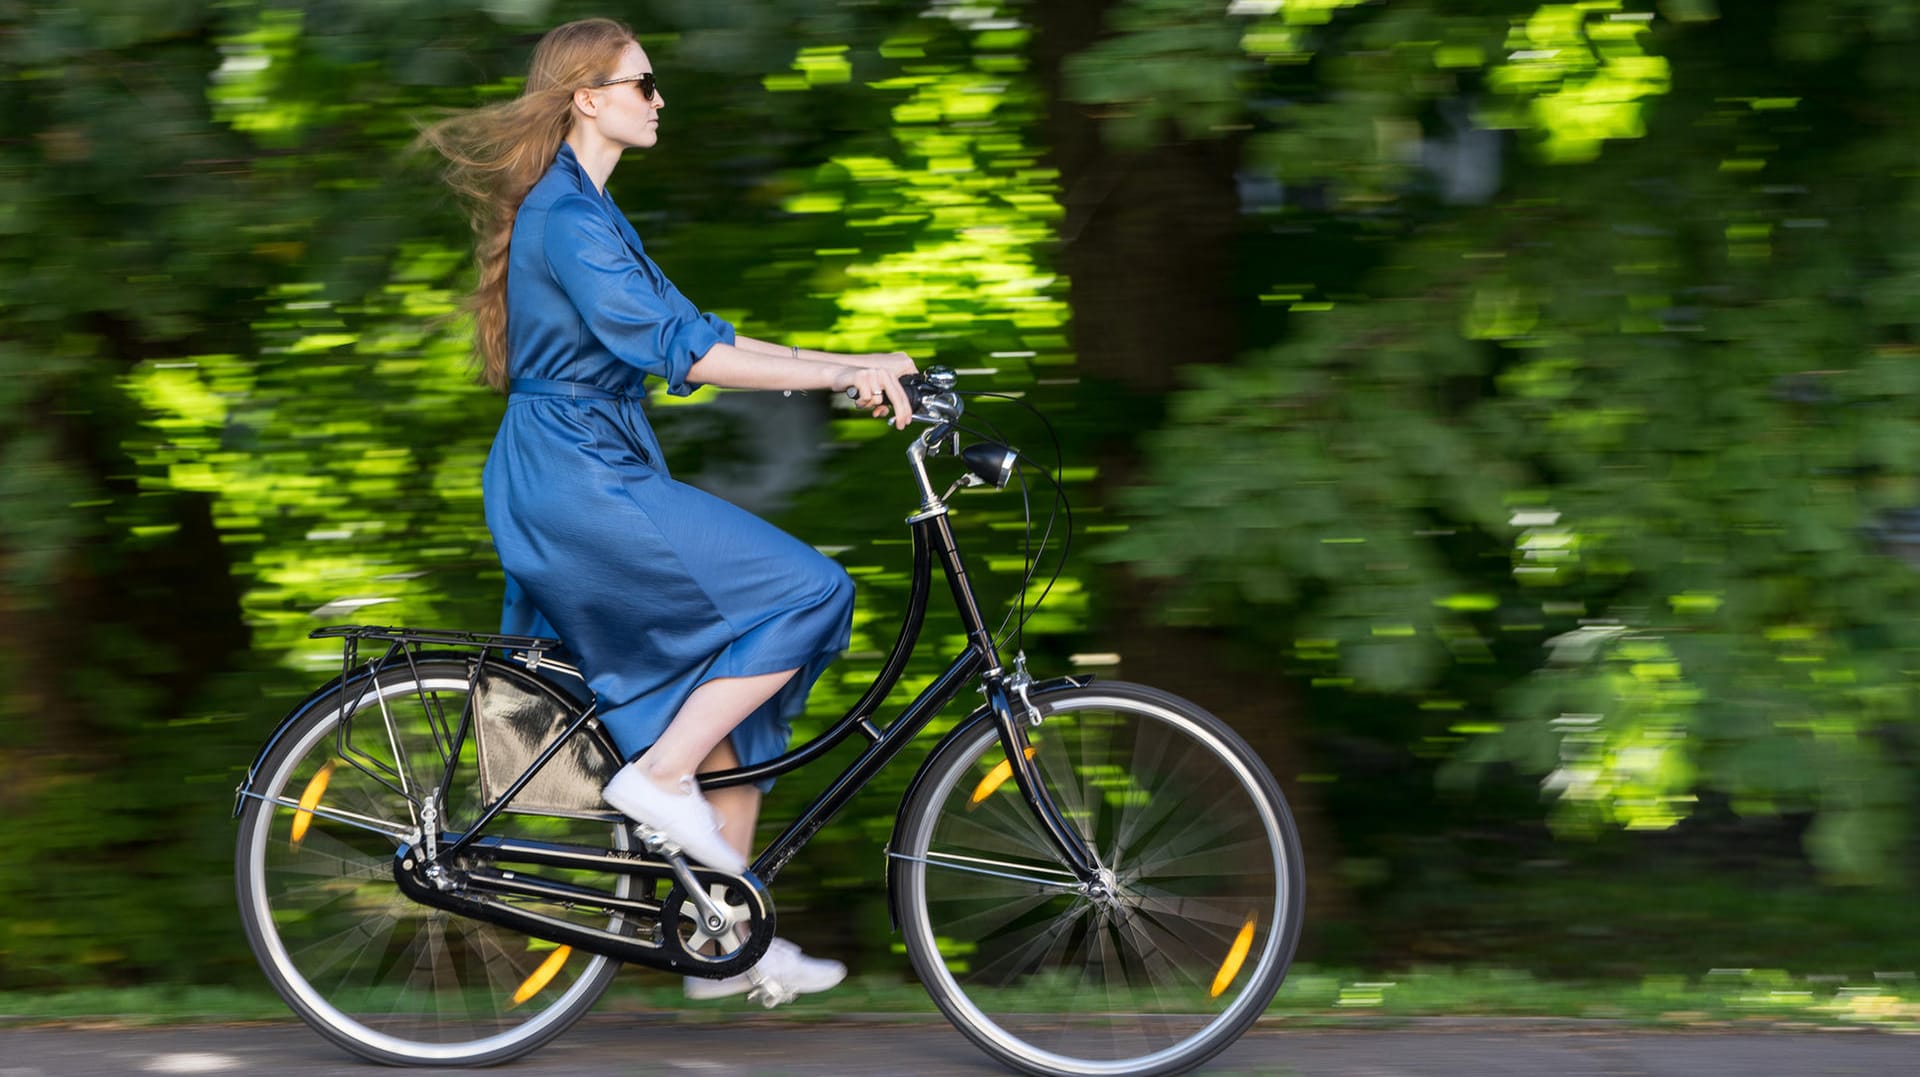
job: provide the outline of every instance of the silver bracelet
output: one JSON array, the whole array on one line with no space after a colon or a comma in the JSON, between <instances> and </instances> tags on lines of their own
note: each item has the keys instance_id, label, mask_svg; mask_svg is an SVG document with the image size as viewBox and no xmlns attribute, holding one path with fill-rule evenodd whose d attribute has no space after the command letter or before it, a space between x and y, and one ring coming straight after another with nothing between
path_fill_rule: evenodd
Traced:
<instances>
[{"instance_id":1,"label":"silver bracelet","mask_svg":"<svg viewBox=\"0 0 1920 1077\"><path fill-rule=\"evenodd\" d=\"M792 359L798 360L801 359L797 345L789 345ZM795 390L783 390L783 395L789 397L794 396ZM806 395L805 390L800 390L800 395Z\"/></svg>"}]
</instances>

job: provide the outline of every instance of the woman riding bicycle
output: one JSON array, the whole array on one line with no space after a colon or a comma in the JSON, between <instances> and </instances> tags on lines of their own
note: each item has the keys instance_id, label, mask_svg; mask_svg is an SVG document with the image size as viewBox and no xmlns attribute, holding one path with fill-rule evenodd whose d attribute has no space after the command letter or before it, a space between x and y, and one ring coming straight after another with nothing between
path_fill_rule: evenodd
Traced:
<instances>
[{"instance_id":1,"label":"woman riding bicycle","mask_svg":"<svg viewBox=\"0 0 1920 1077\"><path fill-rule=\"evenodd\" d=\"M905 427L912 412L898 377L916 369L905 354L839 355L752 340L689 302L662 273L604 187L625 149L656 146L664 100L647 55L625 26L602 18L560 25L538 42L521 97L435 123L421 137L447 157L447 181L472 203L480 283L470 299L485 381L510 398L484 471L485 516L507 578L502 632L564 639L595 692L601 721L628 762L604 788L607 802L711 868L744 872L763 789L743 784L703 797L692 776L779 756L814 681L849 641L853 585L839 565L748 512L671 478L642 407L649 375L680 396L703 384L730 388L853 391L858 404ZM820 991L837 984L846 970L776 939L757 969L795 991ZM747 992L746 974L723 980L688 979L688 994L708 998Z\"/></svg>"}]
</instances>

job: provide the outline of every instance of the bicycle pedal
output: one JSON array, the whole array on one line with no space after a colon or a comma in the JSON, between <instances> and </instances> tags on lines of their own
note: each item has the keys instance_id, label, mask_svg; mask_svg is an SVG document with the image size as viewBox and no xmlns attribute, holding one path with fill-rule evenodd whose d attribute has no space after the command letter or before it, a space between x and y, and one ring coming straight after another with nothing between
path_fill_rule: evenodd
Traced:
<instances>
[{"instance_id":1,"label":"bicycle pedal","mask_svg":"<svg viewBox=\"0 0 1920 1077\"><path fill-rule=\"evenodd\" d=\"M770 979L762 981L750 990L747 996L748 1000L757 1002L767 1009L773 1009L779 1005L796 1001L800 993L787 990L776 981Z\"/></svg>"},{"instance_id":2,"label":"bicycle pedal","mask_svg":"<svg viewBox=\"0 0 1920 1077\"><path fill-rule=\"evenodd\" d=\"M683 855L683 851L663 833L641 823L634 823L631 828L644 849L659 856L670 858Z\"/></svg>"}]
</instances>

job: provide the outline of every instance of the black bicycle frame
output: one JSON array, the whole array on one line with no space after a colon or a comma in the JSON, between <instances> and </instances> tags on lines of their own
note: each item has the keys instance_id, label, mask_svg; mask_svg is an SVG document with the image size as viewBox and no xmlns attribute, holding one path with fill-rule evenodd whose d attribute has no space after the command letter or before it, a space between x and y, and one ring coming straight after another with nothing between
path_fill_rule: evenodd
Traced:
<instances>
[{"instance_id":1,"label":"black bicycle frame","mask_svg":"<svg viewBox=\"0 0 1920 1077\"><path fill-rule=\"evenodd\" d=\"M755 859L751 871L766 884L969 683L979 678L996 723L1017 787L1061 856L1083 883L1096 880L1098 866L1084 842L1055 807L1027 750L1026 720L1014 710L1009 681L970 584L944 507L920 513L909 520L913 549L913 583L902 628L879 674L858 702L826 732L765 763L698 775L703 788L724 788L786 775L825 755L857 731L870 741L866 749ZM935 556L947 578L967 640L967 648L887 726L876 725L873 716L904 673L925 621ZM566 727L463 833L446 834L438 855L445 856L471 846L566 742L588 730L595 715L591 705L576 713ZM498 646L535 655L554 641L435 633L404 633L403 637L468 646ZM455 759L477 715L470 700L457 728L444 733ZM345 635L350 649L359 631L345 627L321 630L314 635ZM259 767L258 760L236 797L236 812ZM436 791L444 802L452 763ZM337 690L344 693L352 679L343 671Z\"/></svg>"},{"instance_id":2,"label":"black bicycle frame","mask_svg":"<svg viewBox=\"0 0 1920 1077\"><path fill-rule=\"evenodd\" d=\"M1027 748L1026 725L1013 711L995 641L980 612L944 510L919 515L909 520L913 544L913 583L903 626L878 676L859 701L827 731L773 760L697 776L702 788L722 788L779 777L795 771L835 748L856 731L867 737L870 745L753 861L752 872L768 884L787 862L929 723L968 683L979 677L1001 730L1001 737L1018 789L1063 857L1083 882L1093 882L1098 871L1094 858L1045 791ZM923 625L931 587L931 561L936 555L948 580L969 646L886 727L876 725L872 716L903 675ZM590 711L579 716L466 831L441 850L444 856L474 842L517 792L564 743L585 726Z\"/></svg>"},{"instance_id":3,"label":"black bicycle frame","mask_svg":"<svg viewBox=\"0 0 1920 1077\"><path fill-rule=\"evenodd\" d=\"M905 622L883 669L858 703L829 730L797 749L764 763L699 776L704 788L720 788L785 775L835 747L856 729L868 738L871 744L754 860L752 871L769 884L782 867L932 720L970 682L980 677L999 723L1008 759L1012 761L1018 788L1061 853L1083 882L1093 881L1097 870L1092 855L1046 794L1028 752L1024 723L1013 714L994 637L979 610L945 510L922 514L910 520L914 554L914 578ZM952 593L969 646L886 727L875 726L871 716L902 676L923 624L931 584L930 555L937 556Z\"/></svg>"}]
</instances>

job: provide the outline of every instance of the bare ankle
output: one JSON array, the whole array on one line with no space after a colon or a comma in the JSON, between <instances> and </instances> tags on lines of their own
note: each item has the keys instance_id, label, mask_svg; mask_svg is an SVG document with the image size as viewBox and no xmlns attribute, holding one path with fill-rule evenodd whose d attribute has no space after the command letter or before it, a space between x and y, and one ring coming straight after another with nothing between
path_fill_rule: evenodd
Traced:
<instances>
[{"instance_id":1,"label":"bare ankle","mask_svg":"<svg viewBox=\"0 0 1920 1077\"><path fill-rule=\"evenodd\" d=\"M650 759L648 754L644 753L633 761L632 765L638 773L660 789L677 793L686 793L698 788L689 770L664 767Z\"/></svg>"}]
</instances>

